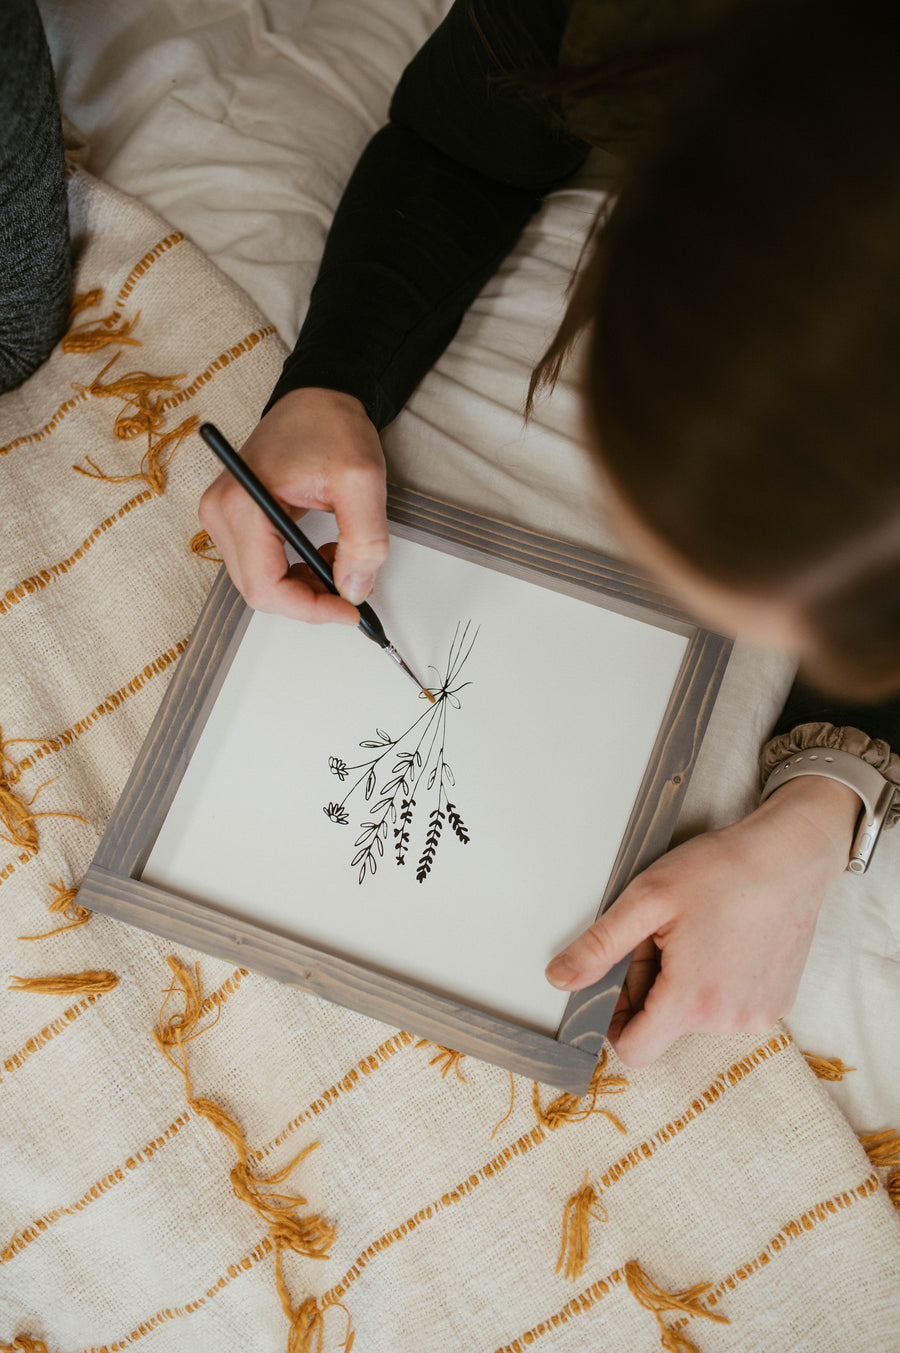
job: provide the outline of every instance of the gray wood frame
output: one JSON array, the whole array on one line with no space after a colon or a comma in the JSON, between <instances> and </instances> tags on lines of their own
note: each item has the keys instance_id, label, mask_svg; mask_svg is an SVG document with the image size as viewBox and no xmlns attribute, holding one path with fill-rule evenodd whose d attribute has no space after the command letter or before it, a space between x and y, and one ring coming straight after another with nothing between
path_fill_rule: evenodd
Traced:
<instances>
[{"instance_id":1,"label":"gray wood frame","mask_svg":"<svg viewBox=\"0 0 900 1353\"><path fill-rule=\"evenodd\" d=\"M143 882L142 872L252 614L222 568L79 891L78 903L182 944L243 965L439 1043L578 1094L587 1089L627 968L627 959L596 986L571 996L555 1039L437 993ZM388 506L392 532L687 636L686 654L598 911L602 914L631 878L666 850L730 653L731 641L701 629L650 582L617 560L451 507L407 490L391 490Z\"/></svg>"}]
</instances>

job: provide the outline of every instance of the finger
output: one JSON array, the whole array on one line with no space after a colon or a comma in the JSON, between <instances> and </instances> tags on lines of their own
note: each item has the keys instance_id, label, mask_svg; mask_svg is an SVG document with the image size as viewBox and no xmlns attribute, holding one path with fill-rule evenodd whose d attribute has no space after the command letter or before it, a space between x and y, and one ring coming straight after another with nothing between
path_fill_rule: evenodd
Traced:
<instances>
[{"instance_id":1,"label":"finger","mask_svg":"<svg viewBox=\"0 0 900 1353\"><path fill-rule=\"evenodd\" d=\"M386 512L386 486L384 476L378 467L363 466L345 479L335 494L333 507L339 530L337 549L334 562L334 577L341 596L355 605L361 604L372 590L378 571L388 554L389 540Z\"/></svg>"},{"instance_id":2,"label":"finger","mask_svg":"<svg viewBox=\"0 0 900 1353\"><path fill-rule=\"evenodd\" d=\"M665 1052L688 1029L681 1006L664 993L654 1000L654 993L661 979L658 978L647 998L643 1008L629 1020L617 1034L610 1033L610 1039L620 1060L631 1069L638 1069L649 1065Z\"/></svg>"},{"instance_id":3,"label":"finger","mask_svg":"<svg viewBox=\"0 0 900 1353\"><path fill-rule=\"evenodd\" d=\"M204 524L218 547L232 580L249 605L255 610L280 614L309 623L331 623L358 624L359 617L355 607L321 587L308 570L289 569L282 537L256 505L239 489L240 496L229 502L227 516L221 511L205 514Z\"/></svg>"},{"instance_id":4,"label":"finger","mask_svg":"<svg viewBox=\"0 0 900 1353\"><path fill-rule=\"evenodd\" d=\"M659 952L651 937L640 943L634 951L607 1034L614 1043L627 1023L643 1008L648 994L658 974L660 963Z\"/></svg>"},{"instance_id":5,"label":"finger","mask_svg":"<svg viewBox=\"0 0 900 1353\"><path fill-rule=\"evenodd\" d=\"M305 563L297 562L288 567L284 590L277 584L270 594L271 606L266 608L277 614L284 614L311 624L337 623L359 625L359 612L355 607L327 589Z\"/></svg>"},{"instance_id":6,"label":"finger","mask_svg":"<svg viewBox=\"0 0 900 1353\"><path fill-rule=\"evenodd\" d=\"M667 917L662 898L653 891L631 885L609 909L571 944L551 961L546 971L547 980L556 987L568 990L579 990L603 977L613 965L628 954L643 940L654 933Z\"/></svg>"}]
</instances>

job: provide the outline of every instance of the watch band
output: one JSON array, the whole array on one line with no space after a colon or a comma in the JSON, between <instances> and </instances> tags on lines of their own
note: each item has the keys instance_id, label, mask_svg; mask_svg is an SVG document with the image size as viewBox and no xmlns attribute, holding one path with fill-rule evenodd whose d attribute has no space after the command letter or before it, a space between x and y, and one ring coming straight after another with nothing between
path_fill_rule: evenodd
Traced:
<instances>
[{"instance_id":1,"label":"watch band","mask_svg":"<svg viewBox=\"0 0 900 1353\"><path fill-rule=\"evenodd\" d=\"M871 765L853 754L838 749L812 748L792 755L773 769L762 791L761 802L788 781L803 775L817 775L839 781L855 791L863 802L863 810L858 821L847 867L849 872L862 873L867 869L896 792L896 787Z\"/></svg>"}]
</instances>

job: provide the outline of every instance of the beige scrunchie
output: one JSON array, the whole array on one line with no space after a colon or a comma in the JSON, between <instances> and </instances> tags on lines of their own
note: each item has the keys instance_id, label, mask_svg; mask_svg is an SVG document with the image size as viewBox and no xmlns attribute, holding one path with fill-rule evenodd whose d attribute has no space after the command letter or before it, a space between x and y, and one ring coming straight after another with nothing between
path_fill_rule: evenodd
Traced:
<instances>
[{"instance_id":1,"label":"beige scrunchie","mask_svg":"<svg viewBox=\"0 0 900 1353\"><path fill-rule=\"evenodd\" d=\"M885 740L872 738L857 728L820 722L808 722L770 740L763 748L759 758L760 781L764 786L775 767L795 753L817 748L837 749L854 755L871 765L900 790L900 758ZM894 826L900 817L900 794L888 813L885 826Z\"/></svg>"}]
</instances>

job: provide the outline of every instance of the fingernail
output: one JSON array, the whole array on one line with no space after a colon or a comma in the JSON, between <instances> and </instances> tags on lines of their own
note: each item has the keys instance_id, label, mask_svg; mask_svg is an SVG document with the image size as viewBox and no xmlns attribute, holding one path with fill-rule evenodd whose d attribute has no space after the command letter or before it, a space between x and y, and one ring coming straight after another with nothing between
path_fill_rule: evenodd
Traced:
<instances>
[{"instance_id":1,"label":"fingernail","mask_svg":"<svg viewBox=\"0 0 900 1353\"><path fill-rule=\"evenodd\" d=\"M370 575L352 575L344 582L341 592L342 596L353 605L359 605L364 602L371 592L374 584L374 577Z\"/></svg>"},{"instance_id":2,"label":"fingernail","mask_svg":"<svg viewBox=\"0 0 900 1353\"><path fill-rule=\"evenodd\" d=\"M545 975L550 984L559 987L567 987L579 977L578 971L567 954L562 954L552 960L545 971Z\"/></svg>"}]
</instances>

